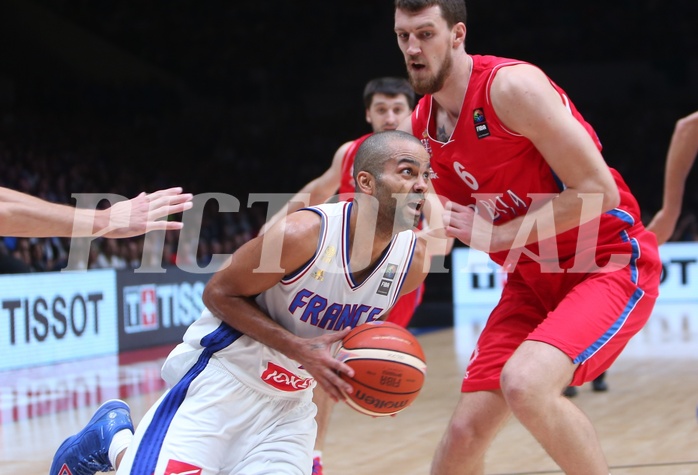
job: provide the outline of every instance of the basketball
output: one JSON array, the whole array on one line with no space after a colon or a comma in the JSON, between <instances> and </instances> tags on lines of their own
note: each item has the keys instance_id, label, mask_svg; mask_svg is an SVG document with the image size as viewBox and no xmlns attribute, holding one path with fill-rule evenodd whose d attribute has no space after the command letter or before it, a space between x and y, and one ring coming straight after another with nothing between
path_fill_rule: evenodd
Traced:
<instances>
[{"instance_id":1,"label":"basketball","mask_svg":"<svg viewBox=\"0 0 698 475\"><path fill-rule=\"evenodd\" d=\"M417 397L423 385L426 372L426 365L424 353L418 341L408 330L390 322L376 321L360 325L353 329L342 341L336 352L335 357L353 368L355 372L353 379L342 373L341 378L353 385L354 391L350 394L345 394L345 401L350 407L363 414L378 417L393 415L407 408Z\"/></svg>"}]
</instances>

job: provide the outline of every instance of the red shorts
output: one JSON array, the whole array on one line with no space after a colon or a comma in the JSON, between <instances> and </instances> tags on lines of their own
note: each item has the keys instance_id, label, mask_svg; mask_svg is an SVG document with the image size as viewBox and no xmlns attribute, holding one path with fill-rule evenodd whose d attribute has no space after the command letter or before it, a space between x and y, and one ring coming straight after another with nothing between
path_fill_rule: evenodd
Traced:
<instances>
[{"instance_id":1,"label":"red shorts","mask_svg":"<svg viewBox=\"0 0 698 475\"><path fill-rule=\"evenodd\" d=\"M578 365L571 384L578 385L592 380L609 368L631 338L644 326L650 315L657 297L661 267L656 240L653 234L639 226L639 233L623 235L625 242L604 251L599 256L612 254L631 255L629 264L620 269L605 273L541 273L539 263L519 264L509 276L500 300L490 315L471 358L461 388L462 392L499 389L501 371L505 363L524 340L545 342L559 349Z\"/></svg>"},{"instance_id":2,"label":"red shorts","mask_svg":"<svg viewBox=\"0 0 698 475\"><path fill-rule=\"evenodd\" d=\"M386 321L392 322L405 328L407 327L418 306L421 304L424 291L424 282L418 288L411 292L400 297L395 304L390 310Z\"/></svg>"}]
</instances>

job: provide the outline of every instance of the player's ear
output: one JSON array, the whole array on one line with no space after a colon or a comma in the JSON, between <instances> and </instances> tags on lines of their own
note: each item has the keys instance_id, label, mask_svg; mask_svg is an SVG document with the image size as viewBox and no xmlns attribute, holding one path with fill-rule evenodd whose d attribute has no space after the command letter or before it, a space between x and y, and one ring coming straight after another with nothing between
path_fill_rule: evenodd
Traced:
<instances>
[{"instance_id":1,"label":"player's ear","mask_svg":"<svg viewBox=\"0 0 698 475\"><path fill-rule=\"evenodd\" d=\"M356 188L361 190L363 193L371 195L375 193L375 179L373 175L367 171L361 171L357 173L356 182Z\"/></svg>"},{"instance_id":2,"label":"player's ear","mask_svg":"<svg viewBox=\"0 0 698 475\"><path fill-rule=\"evenodd\" d=\"M370 111L371 110L367 109L365 111L365 119L367 123L372 125L372 120L370 115Z\"/></svg>"},{"instance_id":3,"label":"player's ear","mask_svg":"<svg viewBox=\"0 0 698 475\"><path fill-rule=\"evenodd\" d=\"M452 31L452 39L453 49L457 49L463 47L465 42L466 30L465 24L460 22L453 26Z\"/></svg>"}]
</instances>

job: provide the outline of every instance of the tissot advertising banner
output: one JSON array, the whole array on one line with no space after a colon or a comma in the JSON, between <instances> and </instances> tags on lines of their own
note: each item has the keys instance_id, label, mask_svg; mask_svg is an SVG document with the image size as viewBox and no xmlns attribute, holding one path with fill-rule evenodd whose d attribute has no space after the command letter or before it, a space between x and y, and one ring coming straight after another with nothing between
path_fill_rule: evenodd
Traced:
<instances>
[{"instance_id":1,"label":"tissot advertising banner","mask_svg":"<svg viewBox=\"0 0 698 475\"><path fill-rule=\"evenodd\" d=\"M115 354L118 349L116 331L117 327L115 274L113 270L84 272L60 272L4 275L0 277L0 371L10 369L56 363L82 358Z\"/></svg>"},{"instance_id":2,"label":"tissot advertising banner","mask_svg":"<svg viewBox=\"0 0 698 475\"><path fill-rule=\"evenodd\" d=\"M497 303L507 275L485 253L465 248L455 248L452 255L452 269L454 304L457 308L460 305L493 306ZM663 266L663 272L660 287L660 295L657 303L689 302L698 300L698 243L694 242L678 243L665 243L659 248Z\"/></svg>"},{"instance_id":3,"label":"tissot advertising banner","mask_svg":"<svg viewBox=\"0 0 698 475\"><path fill-rule=\"evenodd\" d=\"M134 350L162 345L179 343L187 327L200 316L203 309L202 296L205 285L211 274L201 274L185 272L177 268L168 268L166 273L135 273L131 271L121 271L117 273L119 328L119 351Z\"/></svg>"}]
</instances>

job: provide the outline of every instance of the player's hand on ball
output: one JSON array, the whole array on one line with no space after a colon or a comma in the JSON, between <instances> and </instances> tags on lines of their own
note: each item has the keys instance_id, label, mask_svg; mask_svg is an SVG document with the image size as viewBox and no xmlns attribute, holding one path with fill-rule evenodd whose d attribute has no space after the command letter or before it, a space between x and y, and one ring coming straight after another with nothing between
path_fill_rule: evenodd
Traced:
<instances>
[{"instance_id":1,"label":"player's hand on ball","mask_svg":"<svg viewBox=\"0 0 698 475\"><path fill-rule=\"evenodd\" d=\"M335 343L342 340L352 329L346 328L340 331L304 340L298 349L298 353L295 357L296 361L302 364L304 369L312 375L323 390L336 402L344 399L343 391L349 395L353 390L352 385L340 378L340 372L352 378L355 372L350 366L334 358L331 351Z\"/></svg>"},{"instance_id":2,"label":"player's hand on ball","mask_svg":"<svg viewBox=\"0 0 698 475\"><path fill-rule=\"evenodd\" d=\"M426 372L426 362L424 352L415 336L406 329L394 323L383 321L374 321L356 326L342 341L336 352L336 357L354 369L353 377L341 373L339 377L353 385L355 391L346 394L344 401L353 409L363 414L373 417L383 417L396 414L409 406L418 395L423 385Z\"/></svg>"}]
</instances>

